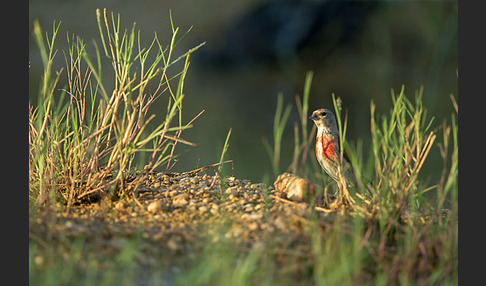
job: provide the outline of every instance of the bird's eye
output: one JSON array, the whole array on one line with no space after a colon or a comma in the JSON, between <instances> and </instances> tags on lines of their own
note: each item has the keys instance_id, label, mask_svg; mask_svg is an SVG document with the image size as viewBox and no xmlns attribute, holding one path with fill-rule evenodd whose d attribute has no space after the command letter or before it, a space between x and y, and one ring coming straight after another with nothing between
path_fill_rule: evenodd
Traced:
<instances>
[{"instance_id":1,"label":"bird's eye","mask_svg":"<svg viewBox=\"0 0 486 286\"><path fill-rule=\"evenodd\" d=\"M323 111L321 112L321 116L326 116L327 114L327 112Z\"/></svg>"}]
</instances>

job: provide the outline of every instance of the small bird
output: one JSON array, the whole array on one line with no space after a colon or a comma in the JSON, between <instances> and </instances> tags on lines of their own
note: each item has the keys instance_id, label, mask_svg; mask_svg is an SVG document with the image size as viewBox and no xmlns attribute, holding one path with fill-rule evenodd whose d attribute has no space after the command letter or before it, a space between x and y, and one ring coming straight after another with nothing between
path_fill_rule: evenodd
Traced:
<instances>
[{"instance_id":1,"label":"small bird","mask_svg":"<svg viewBox=\"0 0 486 286\"><path fill-rule=\"evenodd\" d=\"M348 186L355 187L357 186L356 178L352 166L348 157L344 151L341 159L340 146L340 141L339 132L335 115L328 109L321 108L314 111L310 117L318 128L317 133L315 150L317 159L321 166L330 177L339 183L339 166L340 166L342 176Z\"/></svg>"}]
</instances>

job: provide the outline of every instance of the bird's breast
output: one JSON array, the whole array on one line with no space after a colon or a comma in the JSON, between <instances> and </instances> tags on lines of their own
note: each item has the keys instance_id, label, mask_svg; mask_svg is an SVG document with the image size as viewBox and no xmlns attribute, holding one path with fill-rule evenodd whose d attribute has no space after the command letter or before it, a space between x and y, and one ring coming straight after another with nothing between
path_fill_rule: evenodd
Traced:
<instances>
[{"instance_id":1,"label":"bird's breast","mask_svg":"<svg viewBox=\"0 0 486 286\"><path fill-rule=\"evenodd\" d=\"M332 160L337 161L337 155L339 152L336 139L331 137L331 138L327 136L317 136L316 141L316 150L315 148L317 158L328 158Z\"/></svg>"}]
</instances>

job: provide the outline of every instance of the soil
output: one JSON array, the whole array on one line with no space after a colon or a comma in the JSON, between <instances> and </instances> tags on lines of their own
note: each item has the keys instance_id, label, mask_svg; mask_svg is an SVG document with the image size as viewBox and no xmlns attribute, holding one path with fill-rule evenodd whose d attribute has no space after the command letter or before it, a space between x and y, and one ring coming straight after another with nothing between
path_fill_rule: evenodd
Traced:
<instances>
[{"instance_id":1,"label":"soil","mask_svg":"<svg viewBox=\"0 0 486 286\"><path fill-rule=\"evenodd\" d=\"M308 253L309 243L301 243L303 238L303 228L312 213L322 216L321 220L323 225L334 216L326 212L312 212L309 204L305 202L293 202L285 198L271 186L266 188L261 184L229 177L221 180L218 175L211 175L202 171L197 173L154 174L144 184L133 191L132 195L114 201L106 199L94 203L71 206L40 208L30 215L29 236L31 240L44 247L48 245L65 240L73 241L77 238L83 238L86 244L91 246L99 261L114 256L135 237L140 237L141 244L137 258L138 264L149 267L162 264L169 268L182 267L193 260L207 245L230 239L244 250L269 240L278 248L287 249L289 245L294 245L291 251ZM39 253L36 261L42 264L44 254Z\"/></svg>"},{"instance_id":2,"label":"soil","mask_svg":"<svg viewBox=\"0 0 486 286\"><path fill-rule=\"evenodd\" d=\"M164 281L171 285L171 279L184 268L193 265L210 246L220 246L229 241L232 248L237 247L239 253L248 253L260 245L270 251L277 267L283 266L278 273L290 281L301 281L301 277L309 280L309 271L312 267L312 239L309 231L318 221L318 232L321 237L329 236L337 217L344 218L351 213L340 210L333 210L306 202L297 202L286 199L291 195L275 190L274 186L266 187L259 183L229 177L222 180L217 176L201 171L196 173L155 174L130 194L114 201L107 199L93 203L58 207L41 207L31 211L29 218L29 239L38 245L34 259L37 269L42 269L52 248L57 253L67 253L77 239L82 239L84 255L79 260L80 267L85 269L89 258L99 261L115 260L127 245L136 242L135 262L144 269L156 269L164 272ZM345 222L340 224L340 231L349 234L353 233L353 224ZM370 269L363 272L366 277L359 278L369 281L373 274L373 262ZM367 236L372 235L373 224L363 229ZM300 183L300 190L305 190L306 186ZM143 282L151 278L137 278ZM389 248L390 255L395 251Z\"/></svg>"}]
</instances>

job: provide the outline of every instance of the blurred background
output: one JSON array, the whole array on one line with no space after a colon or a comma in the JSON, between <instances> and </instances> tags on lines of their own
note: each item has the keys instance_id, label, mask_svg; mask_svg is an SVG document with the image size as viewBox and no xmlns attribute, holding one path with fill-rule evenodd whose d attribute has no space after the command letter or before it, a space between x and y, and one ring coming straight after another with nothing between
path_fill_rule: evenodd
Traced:
<instances>
[{"instance_id":1,"label":"blurred background","mask_svg":"<svg viewBox=\"0 0 486 286\"><path fill-rule=\"evenodd\" d=\"M204 109L204 113L194 124L193 128L182 133L184 139L197 143L197 147L179 146L180 158L173 171L186 171L218 162L227 133L232 128L229 150L224 159L234 159L235 177L257 181L272 179L273 174L270 159L262 142L264 136L272 143L273 122L278 94L282 93L286 103L294 106L283 137L281 172L290 164L293 150L293 123L299 119L294 97L303 93L306 72L314 71L310 97L310 111L323 107L332 108L332 93L341 98L343 107L349 115L347 138L352 144L361 139L366 159L370 141L370 100L375 101L378 114L388 113L391 103L391 88L398 93L404 84L406 96L412 99L416 92L423 86L423 99L429 115L435 117L434 126L440 125L444 119L449 120L453 110L449 95L453 94L457 99L458 85L457 75L458 63L458 0L416 1L287 1L241 0L237 1L215 0L198 1L180 0L153 1L99 0L72 1L60 0L29 0L29 97L35 103L42 67L38 49L32 37L33 20L37 18L44 30L52 31L53 20L62 21L56 48L66 50L66 32L77 34L90 46L94 40L100 43L95 11L98 7L121 15L121 27L130 29L134 21L141 32L142 42L149 46L155 31L163 44L168 44L170 35L169 9L175 24L183 32L193 28L177 48L179 55L202 42L207 43L191 57L191 65L185 81L184 117L186 122ZM442 168L438 147L434 147L424 169L433 177L439 176ZM56 58L60 68L65 65L63 53L59 52ZM164 108L166 102L160 102L160 108ZM103 69L110 72L109 66Z\"/></svg>"}]
</instances>

